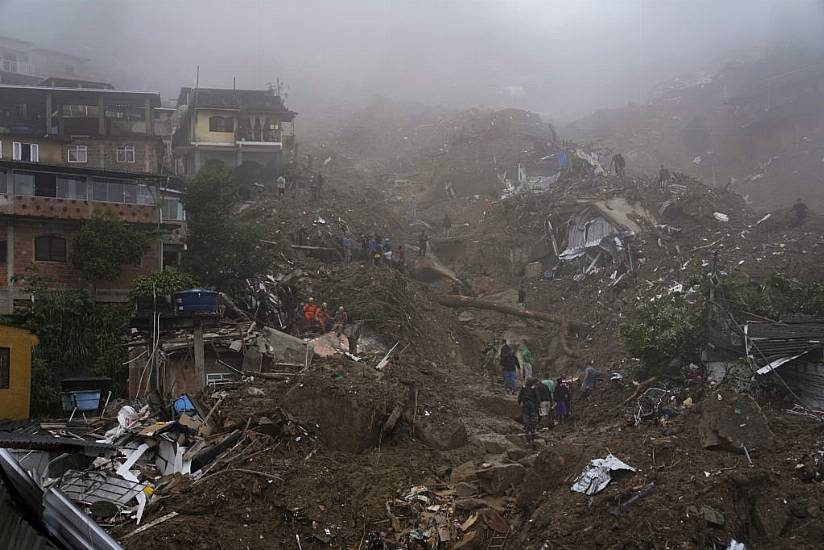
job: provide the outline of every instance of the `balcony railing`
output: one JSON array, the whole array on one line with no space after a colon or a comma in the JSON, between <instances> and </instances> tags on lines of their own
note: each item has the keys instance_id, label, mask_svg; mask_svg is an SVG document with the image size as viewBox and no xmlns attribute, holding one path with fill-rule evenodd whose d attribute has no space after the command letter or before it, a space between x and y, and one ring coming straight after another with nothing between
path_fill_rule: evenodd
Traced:
<instances>
[{"instance_id":1,"label":"balcony railing","mask_svg":"<svg viewBox=\"0 0 824 550\"><path fill-rule=\"evenodd\" d=\"M0 58L0 70L7 72L28 75L34 75L33 64L2 58Z\"/></svg>"},{"instance_id":2,"label":"balcony railing","mask_svg":"<svg viewBox=\"0 0 824 550\"><path fill-rule=\"evenodd\" d=\"M282 140L282 134L280 130L270 130L248 129L240 129L236 131L236 140L239 141L262 142L271 143L280 143Z\"/></svg>"}]
</instances>

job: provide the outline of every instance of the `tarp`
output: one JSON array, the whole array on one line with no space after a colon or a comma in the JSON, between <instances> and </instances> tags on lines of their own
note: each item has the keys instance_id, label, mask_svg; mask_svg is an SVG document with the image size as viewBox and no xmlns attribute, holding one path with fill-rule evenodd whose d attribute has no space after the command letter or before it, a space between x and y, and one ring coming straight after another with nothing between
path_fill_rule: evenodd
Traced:
<instances>
[{"instance_id":1,"label":"tarp","mask_svg":"<svg viewBox=\"0 0 824 550\"><path fill-rule=\"evenodd\" d=\"M575 481L571 488L572 491L583 493L589 495L595 494L603 490L611 481L611 471L622 470L636 472L635 468L630 466L611 454L608 454L604 459L593 459Z\"/></svg>"}]
</instances>

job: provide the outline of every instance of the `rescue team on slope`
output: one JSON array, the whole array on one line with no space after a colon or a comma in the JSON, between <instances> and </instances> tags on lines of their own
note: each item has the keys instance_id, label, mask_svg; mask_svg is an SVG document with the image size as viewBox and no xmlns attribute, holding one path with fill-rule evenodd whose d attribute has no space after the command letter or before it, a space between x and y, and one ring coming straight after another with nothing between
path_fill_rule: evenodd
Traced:
<instances>
[{"instance_id":1,"label":"rescue team on slope","mask_svg":"<svg viewBox=\"0 0 824 550\"><path fill-rule=\"evenodd\" d=\"M533 367L534 356L527 346L526 340L522 340L515 350L506 340L502 338L499 349L493 342L484 347L484 369L487 382L492 386L497 386L501 381L501 373L505 394L516 395L516 386L520 381L520 389L517 394L525 426L553 426L555 421L562 422L569 420L571 410L572 382L562 377L539 380L534 376ZM576 401L588 399L595 386L598 371L590 365L583 370L579 395Z\"/></svg>"}]
</instances>

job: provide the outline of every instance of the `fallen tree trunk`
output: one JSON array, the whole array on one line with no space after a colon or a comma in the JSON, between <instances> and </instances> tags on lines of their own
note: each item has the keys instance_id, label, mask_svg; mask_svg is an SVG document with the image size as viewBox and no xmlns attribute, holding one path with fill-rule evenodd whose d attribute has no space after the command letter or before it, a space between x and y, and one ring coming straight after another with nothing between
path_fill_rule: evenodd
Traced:
<instances>
[{"instance_id":1,"label":"fallen tree trunk","mask_svg":"<svg viewBox=\"0 0 824 550\"><path fill-rule=\"evenodd\" d=\"M578 328L587 327L588 325L580 321L566 319L543 312L521 309L515 307L503 305L476 298L457 295L443 295L436 297L436 301L442 305L454 308L472 308L490 310L518 317L562 324L566 323L567 325Z\"/></svg>"}]
</instances>

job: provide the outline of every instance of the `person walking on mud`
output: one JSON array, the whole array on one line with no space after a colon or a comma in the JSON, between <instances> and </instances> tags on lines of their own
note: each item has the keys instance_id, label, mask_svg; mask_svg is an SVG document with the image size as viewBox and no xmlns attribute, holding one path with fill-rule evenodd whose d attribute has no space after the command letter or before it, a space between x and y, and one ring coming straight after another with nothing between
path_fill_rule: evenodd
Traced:
<instances>
[{"instance_id":1,"label":"person walking on mud","mask_svg":"<svg viewBox=\"0 0 824 550\"><path fill-rule=\"evenodd\" d=\"M493 386L498 382L497 373L497 364L496 366L497 351L494 342L490 342L482 351L484 355L484 371L486 380L489 386Z\"/></svg>"},{"instance_id":2,"label":"person walking on mud","mask_svg":"<svg viewBox=\"0 0 824 550\"><path fill-rule=\"evenodd\" d=\"M442 223L443 231L444 238L449 238L449 236L452 224L451 220L448 214L449 213L445 213Z\"/></svg>"},{"instance_id":3,"label":"person walking on mud","mask_svg":"<svg viewBox=\"0 0 824 550\"><path fill-rule=\"evenodd\" d=\"M659 189L661 193L665 193L669 191L671 176L670 172L666 169L664 165L662 164L659 171L658 178Z\"/></svg>"},{"instance_id":4,"label":"person walking on mud","mask_svg":"<svg viewBox=\"0 0 824 550\"><path fill-rule=\"evenodd\" d=\"M521 406L522 418L526 431L527 437L527 441L530 445L534 443L534 437L538 422L541 401L538 386L540 385L535 377L529 377L521 389L518 396L518 404Z\"/></svg>"},{"instance_id":5,"label":"person walking on mud","mask_svg":"<svg viewBox=\"0 0 824 550\"><path fill-rule=\"evenodd\" d=\"M570 392L569 386L564 382L563 377L559 377L556 382L554 397L557 408L557 413L558 421L561 422L567 420L570 412L569 408Z\"/></svg>"},{"instance_id":6,"label":"person walking on mud","mask_svg":"<svg viewBox=\"0 0 824 550\"><path fill-rule=\"evenodd\" d=\"M522 360L521 365L522 382L525 384L527 379L531 378L533 375L533 355L527 346L527 342L525 338L521 342L521 356Z\"/></svg>"},{"instance_id":7,"label":"person walking on mud","mask_svg":"<svg viewBox=\"0 0 824 550\"><path fill-rule=\"evenodd\" d=\"M503 338L500 356L500 361L503 373L505 392L515 396L516 390L516 369L519 368L519 363L515 353Z\"/></svg>"},{"instance_id":8,"label":"person walking on mud","mask_svg":"<svg viewBox=\"0 0 824 550\"><path fill-rule=\"evenodd\" d=\"M419 248L419 256L425 257L427 255L427 251L428 237L425 231L421 230L418 240Z\"/></svg>"}]
</instances>

